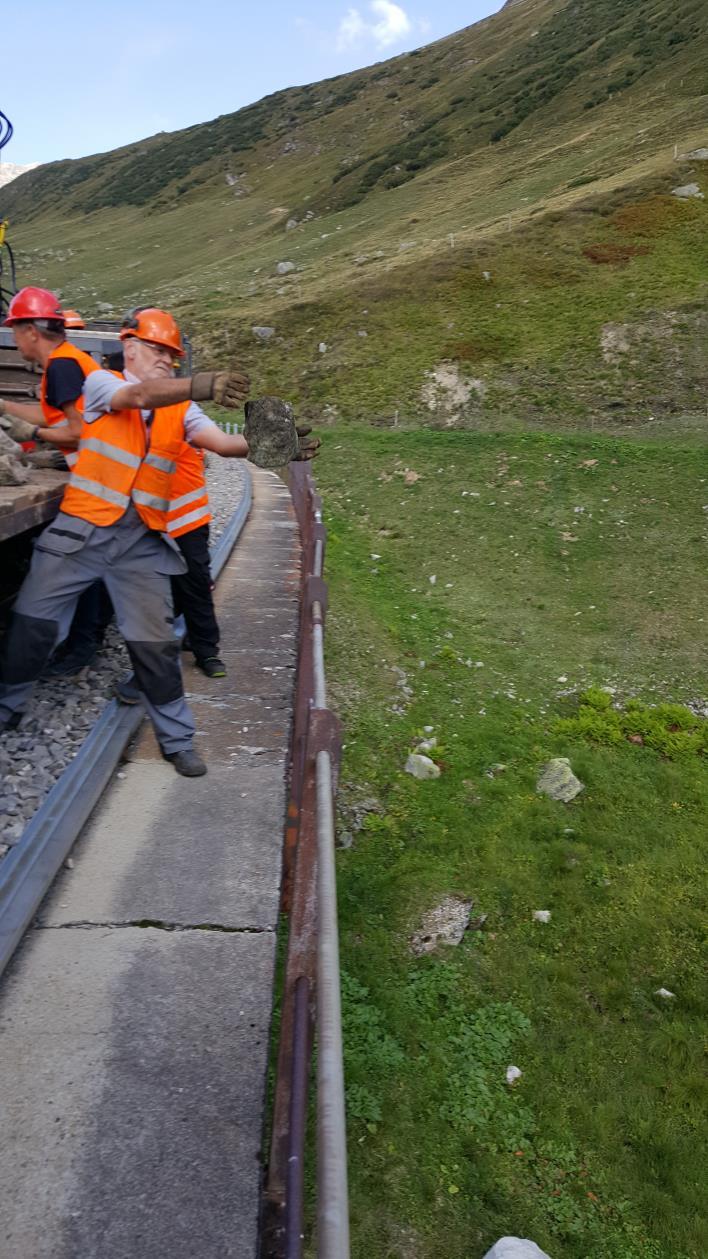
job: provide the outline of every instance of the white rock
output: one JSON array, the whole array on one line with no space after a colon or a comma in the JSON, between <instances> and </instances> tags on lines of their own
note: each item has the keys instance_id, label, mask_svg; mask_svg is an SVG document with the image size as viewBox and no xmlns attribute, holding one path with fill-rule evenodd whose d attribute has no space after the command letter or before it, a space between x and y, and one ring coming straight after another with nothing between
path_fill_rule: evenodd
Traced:
<instances>
[{"instance_id":1,"label":"white rock","mask_svg":"<svg viewBox=\"0 0 708 1259\"><path fill-rule=\"evenodd\" d=\"M699 186L695 183L691 183L672 189L671 195L681 199L704 199L704 195Z\"/></svg>"},{"instance_id":2,"label":"white rock","mask_svg":"<svg viewBox=\"0 0 708 1259\"><path fill-rule=\"evenodd\" d=\"M508 1236L500 1239L485 1255L483 1259L550 1259L547 1253L542 1251L532 1240Z\"/></svg>"},{"instance_id":3,"label":"white rock","mask_svg":"<svg viewBox=\"0 0 708 1259\"><path fill-rule=\"evenodd\" d=\"M300 224L296 218L289 218L286 223L285 228L286 232L292 230Z\"/></svg>"},{"instance_id":4,"label":"white rock","mask_svg":"<svg viewBox=\"0 0 708 1259\"><path fill-rule=\"evenodd\" d=\"M277 274L282 275L288 274L296 270L296 265L291 261L282 261L277 263L276 268Z\"/></svg>"},{"instance_id":5,"label":"white rock","mask_svg":"<svg viewBox=\"0 0 708 1259\"><path fill-rule=\"evenodd\" d=\"M655 994L665 1000L675 999L675 994L669 990L663 987L661 987L655 991Z\"/></svg>"},{"instance_id":6,"label":"white rock","mask_svg":"<svg viewBox=\"0 0 708 1259\"><path fill-rule=\"evenodd\" d=\"M585 787L574 774L567 758L554 758L545 765L536 785L536 790L547 795L552 799L563 802L571 802Z\"/></svg>"},{"instance_id":7,"label":"white rock","mask_svg":"<svg viewBox=\"0 0 708 1259\"><path fill-rule=\"evenodd\" d=\"M533 920L544 924L550 922L551 916L551 912L547 910L537 910L533 912Z\"/></svg>"},{"instance_id":8,"label":"white rock","mask_svg":"<svg viewBox=\"0 0 708 1259\"><path fill-rule=\"evenodd\" d=\"M435 585L437 580L437 578L435 574L429 576L429 582L431 585Z\"/></svg>"},{"instance_id":9,"label":"white rock","mask_svg":"<svg viewBox=\"0 0 708 1259\"><path fill-rule=\"evenodd\" d=\"M430 758L425 755L415 753L411 753L408 757L404 768L406 772L419 779L430 779L439 777L441 773L440 769Z\"/></svg>"},{"instance_id":10,"label":"white rock","mask_svg":"<svg viewBox=\"0 0 708 1259\"><path fill-rule=\"evenodd\" d=\"M275 334L275 330L273 327L263 326L252 326L251 331L254 336L261 340L270 340Z\"/></svg>"},{"instance_id":11,"label":"white rock","mask_svg":"<svg viewBox=\"0 0 708 1259\"><path fill-rule=\"evenodd\" d=\"M320 353L325 353L327 350L327 344L323 342L319 342L318 349Z\"/></svg>"},{"instance_id":12,"label":"white rock","mask_svg":"<svg viewBox=\"0 0 708 1259\"><path fill-rule=\"evenodd\" d=\"M434 731L434 727L430 725L425 725L423 728L425 734L430 734ZM420 662L423 663L425 662Z\"/></svg>"},{"instance_id":13,"label":"white rock","mask_svg":"<svg viewBox=\"0 0 708 1259\"><path fill-rule=\"evenodd\" d=\"M516 1065L509 1065L506 1071L506 1080L507 1084L512 1085L522 1076L522 1071Z\"/></svg>"},{"instance_id":14,"label":"white rock","mask_svg":"<svg viewBox=\"0 0 708 1259\"><path fill-rule=\"evenodd\" d=\"M437 745L437 740L434 736L423 740L417 745L415 751L418 753L428 753L435 749Z\"/></svg>"},{"instance_id":15,"label":"white rock","mask_svg":"<svg viewBox=\"0 0 708 1259\"><path fill-rule=\"evenodd\" d=\"M418 930L411 937L411 950L416 957L433 952L439 944L454 946L460 945L468 926L473 901L447 895L441 902L425 914Z\"/></svg>"}]
</instances>

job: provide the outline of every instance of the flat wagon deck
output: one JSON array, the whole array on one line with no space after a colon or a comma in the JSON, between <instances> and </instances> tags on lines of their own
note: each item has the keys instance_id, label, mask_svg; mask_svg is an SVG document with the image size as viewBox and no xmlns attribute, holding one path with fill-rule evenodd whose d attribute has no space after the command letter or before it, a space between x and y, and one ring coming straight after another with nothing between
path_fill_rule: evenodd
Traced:
<instances>
[{"instance_id":1,"label":"flat wagon deck","mask_svg":"<svg viewBox=\"0 0 708 1259\"><path fill-rule=\"evenodd\" d=\"M51 520L57 512L68 474L47 470L36 470L31 473L29 482L21 486L0 486L0 543Z\"/></svg>"}]
</instances>

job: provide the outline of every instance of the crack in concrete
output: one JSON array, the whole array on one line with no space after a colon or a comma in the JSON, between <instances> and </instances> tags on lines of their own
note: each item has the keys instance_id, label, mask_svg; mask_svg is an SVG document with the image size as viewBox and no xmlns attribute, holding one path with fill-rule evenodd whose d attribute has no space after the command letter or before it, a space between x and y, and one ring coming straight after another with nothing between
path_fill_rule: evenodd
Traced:
<instances>
[{"instance_id":1,"label":"crack in concrete","mask_svg":"<svg viewBox=\"0 0 708 1259\"><path fill-rule=\"evenodd\" d=\"M141 919L118 922L99 922L88 920L79 920L72 922L54 924L36 923L35 928L43 930L72 930L137 928L142 929L154 929L169 932L214 932L228 934L273 934L276 927L266 926L228 926L217 923L200 923L196 924L169 922L155 919Z\"/></svg>"}]
</instances>

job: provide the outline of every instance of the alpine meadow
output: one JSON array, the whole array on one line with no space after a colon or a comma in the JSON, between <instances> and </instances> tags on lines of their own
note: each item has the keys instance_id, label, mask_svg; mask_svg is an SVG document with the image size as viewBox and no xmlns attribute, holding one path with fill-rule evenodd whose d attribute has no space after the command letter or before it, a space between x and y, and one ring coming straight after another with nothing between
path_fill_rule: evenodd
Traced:
<instances>
[{"instance_id":1,"label":"alpine meadow","mask_svg":"<svg viewBox=\"0 0 708 1259\"><path fill-rule=\"evenodd\" d=\"M3 189L21 283L49 286L86 317L118 317L124 308L149 302L172 311L190 336L199 366L234 362L251 373L252 394L285 397L324 439L315 473L328 527L327 671L346 736L339 792L338 867L353 1252L357 1259L478 1259L503 1234L531 1238L554 1259L703 1259L708 1252L705 1200L705 843L708 830L708 366L708 10L704 0L511 0L495 15L426 47L328 81L285 89L231 115L92 157L35 167ZM545 767L562 758L583 789L558 800L537 786ZM466 927L456 945L437 942L430 924L462 905ZM424 758L429 778L405 772Z\"/></svg>"}]
</instances>

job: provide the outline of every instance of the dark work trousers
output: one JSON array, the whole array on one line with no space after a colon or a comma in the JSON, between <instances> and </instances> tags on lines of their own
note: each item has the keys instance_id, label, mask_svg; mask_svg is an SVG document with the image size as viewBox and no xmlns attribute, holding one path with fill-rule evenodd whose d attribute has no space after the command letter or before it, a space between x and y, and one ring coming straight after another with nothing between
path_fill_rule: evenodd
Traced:
<instances>
[{"instance_id":1,"label":"dark work trousers","mask_svg":"<svg viewBox=\"0 0 708 1259\"><path fill-rule=\"evenodd\" d=\"M40 676L56 644L67 636L80 595L102 578L115 609L119 629L125 640L143 701L163 752L171 754L191 747L195 724L183 694L178 645L174 636L170 578L184 570L184 561L176 547L145 527L132 506L116 524L103 528L61 512L36 540L31 569L19 593L0 652L0 720L25 711L35 680Z\"/></svg>"},{"instance_id":2,"label":"dark work trousers","mask_svg":"<svg viewBox=\"0 0 708 1259\"><path fill-rule=\"evenodd\" d=\"M172 578L172 587L175 615L183 615L186 623L190 647L196 659L201 660L218 655L220 633L215 614L212 592L209 552L209 526L206 524L174 538L187 564L187 573Z\"/></svg>"}]
</instances>

